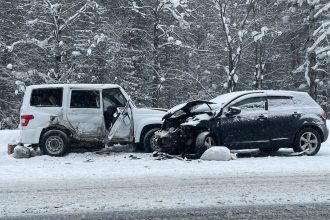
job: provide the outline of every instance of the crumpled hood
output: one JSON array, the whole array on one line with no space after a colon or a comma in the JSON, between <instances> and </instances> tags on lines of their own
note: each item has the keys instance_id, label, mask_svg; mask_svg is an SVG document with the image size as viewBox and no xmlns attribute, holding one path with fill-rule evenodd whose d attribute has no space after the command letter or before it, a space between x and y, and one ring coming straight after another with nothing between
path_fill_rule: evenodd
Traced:
<instances>
[{"instance_id":1,"label":"crumpled hood","mask_svg":"<svg viewBox=\"0 0 330 220\"><path fill-rule=\"evenodd\" d=\"M213 102L202 100L196 100L189 102L180 104L174 107L167 111L167 114L164 115L162 119L163 120L165 120L171 117L172 115L181 110L185 112L186 113L190 112L193 107L203 104L216 104Z\"/></svg>"}]
</instances>

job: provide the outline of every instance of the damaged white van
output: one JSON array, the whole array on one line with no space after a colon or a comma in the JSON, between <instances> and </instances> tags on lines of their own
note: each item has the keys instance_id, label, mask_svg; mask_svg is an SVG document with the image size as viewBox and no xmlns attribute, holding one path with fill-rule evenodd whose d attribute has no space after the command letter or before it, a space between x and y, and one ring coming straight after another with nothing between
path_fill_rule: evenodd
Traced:
<instances>
[{"instance_id":1,"label":"damaged white van","mask_svg":"<svg viewBox=\"0 0 330 220\"><path fill-rule=\"evenodd\" d=\"M160 128L162 123L161 120L167 110L159 109L149 109L137 108L126 93L119 85L109 84L46 84L28 86L26 89L20 113L20 143L35 146L39 145L40 149L46 154L53 156L63 156L71 147L80 146L102 146L106 143L131 143L143 148L147 152L153 151L152 147L152 143L154 132Z\"/></svg>"}]
</instances>

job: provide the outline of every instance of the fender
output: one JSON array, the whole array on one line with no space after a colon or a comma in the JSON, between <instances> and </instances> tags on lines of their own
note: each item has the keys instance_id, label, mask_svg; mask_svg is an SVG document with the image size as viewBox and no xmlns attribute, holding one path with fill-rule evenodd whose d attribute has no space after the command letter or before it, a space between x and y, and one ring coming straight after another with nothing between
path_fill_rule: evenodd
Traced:
<instances>
[{"instance_id":1,"label":"fender","mask_svg":"<svg viewBox=\"0 0 330 220\"><path fill-rule=\"evenodd\" d=\"M134 134L135 132L135 143L139 143L140 141L141 133L144 127L150 125L159 125L159 128L162 124L162 120L161 122L160 118L151 118L141 119L137 125L137 123L133 124L135 125Z\"/></svg>"},{"instance_id":2,"label":"fender","mask_svg":"<svg viewBox=\"0 0 330 220\"><path fill-rule=\"evenodd\" d=\"M141 133L144 127L148 125L157 125L161 126L162 124L162 118L165 114L166 112L162 110L149 109L143 108L132 108L132 112L134 123L134 129L135 143L140 143Z\"/></svg>"}]
</instances>

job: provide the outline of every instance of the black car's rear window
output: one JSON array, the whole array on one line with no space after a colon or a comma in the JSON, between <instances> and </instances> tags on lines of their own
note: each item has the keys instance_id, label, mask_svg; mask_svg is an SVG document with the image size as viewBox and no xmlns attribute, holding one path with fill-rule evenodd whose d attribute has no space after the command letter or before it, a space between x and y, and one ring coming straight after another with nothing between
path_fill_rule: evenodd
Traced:
<instances>
[{"instance_id":1,"label":"black car's rear window","mask_svg":"<svg viewBox=\"0 0 330 220\"><path fill-rule=\"evenodd\" d=\"M60 107L62 106L63 92L63 88L43 88L39 89L33 89L31 95L30 105L32 106L39 107Z\"/></svg>"},{"instance_id":2,"label":"black car's rear window","mask_svg":"<svg viewBox=\"0 0 330 220\"><path fill-rule=\"evenodd\" d=\"M268 109L270 110L277 109L288 108L292 108L294 106L294 102L292 97L282 96L271 96L267 98L268 100Z\"/></svg>"},{"instance_id":3,"label":"black car's rear window","mask_svg":"<svg viewBox=\"0 0 330 220\"><path fill-rule=\"evenodd\" d=\"M293 97L294 104L298 106L302 106L315 107L319 107L319 106L315 100L310 97L307 93L301 93L303 94L298 94Z\"/></svg>"}]
</instances>

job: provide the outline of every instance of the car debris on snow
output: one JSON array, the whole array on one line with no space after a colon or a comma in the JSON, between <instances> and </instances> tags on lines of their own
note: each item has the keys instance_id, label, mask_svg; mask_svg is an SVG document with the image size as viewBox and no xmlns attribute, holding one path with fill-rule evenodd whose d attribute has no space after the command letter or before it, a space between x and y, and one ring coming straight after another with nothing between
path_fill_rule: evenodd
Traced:
<instances>
[{"instance_id":1,"label":"car debris on snow","mask_svg":"<svg viewBox=\"0 0 330 220\"><path fill-rule=\"evenodd\" d=\"M195 156L193 155L186 155L186 157L176 155L172 155L165 153L156 151L154 152L153 152L152 156L157 158L154 160L163 160L172 159L176 159L184 161L191 161L191 159Z\"/></svg>"},{"instance_id":2,"label":"car debris on snow","mask_svg":"<svg viewBox=\"0 0 330 220\"><path fill-rule=\"evenodd\" d=\"M26 158L34 157L39 155L41 154L39 149L36 149L32 147L28 146L20 145L16 145L18 146L14 146L13 152L12 156L17 159Z\"/></svg>"},{"instance_id":3,"label":"car debris on snow","mask_svg":"<svg viewBox=\"0 0 330 220\"><path fill-rule=\"evenodd\" d=\"M236 154L230 152L230 151L227 147L221 146L215 146L206 150L202 155L200 159L202 160L213 161L227 161L237 159L237 158Z\"/></svg>"}]
</instances>

